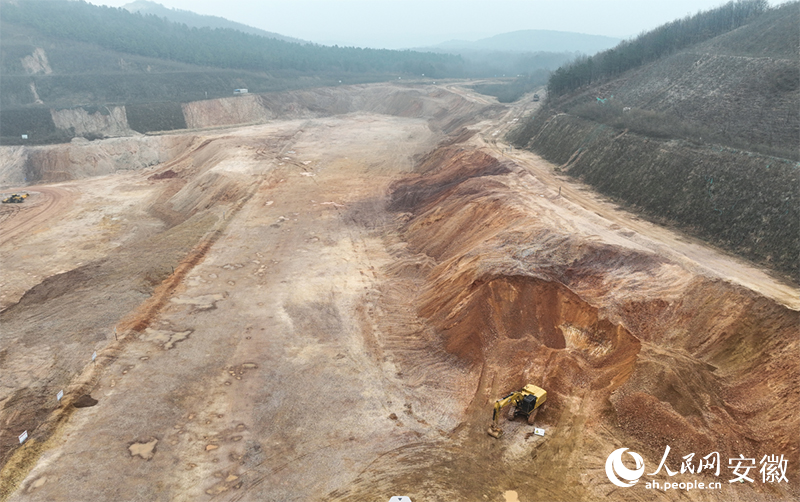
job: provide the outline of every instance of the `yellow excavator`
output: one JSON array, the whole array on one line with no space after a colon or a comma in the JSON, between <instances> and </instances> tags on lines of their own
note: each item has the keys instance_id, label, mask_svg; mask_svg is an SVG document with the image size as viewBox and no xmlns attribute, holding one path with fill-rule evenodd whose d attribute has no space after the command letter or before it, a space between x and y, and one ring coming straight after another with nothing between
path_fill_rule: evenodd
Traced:
<instances>
[{"instance_id":1,"label":"yellow excavator","mask_svg":"<svg viewBox=\"0 0 800 502\"><path fill-rule=\"evenodd\" d=\"M21 195L16 193L15 193L10 196L2 200L2 203L21 203L28 197L27 193Z\"/></svg>"},{"instance_id":2,"label":"yellow excavator","mask_svg":"<svg viewBox=\"0 0 800 502\"><path fill-rule=\"evenodd\" d=\"M488 430L488 434L493 437L499 438L503 435L503 431L499 426L499 422L501 411L505 406L511 405L508 414L508 419L513 420L516 416L521 415L525 416L529 424L533 425L535 417L541 406L546 402L547 392L543 389L531 384L523 386L523 389L512 393L496 401L494 405L493 420L492 424Z\"/></svg>"}]
</instances>

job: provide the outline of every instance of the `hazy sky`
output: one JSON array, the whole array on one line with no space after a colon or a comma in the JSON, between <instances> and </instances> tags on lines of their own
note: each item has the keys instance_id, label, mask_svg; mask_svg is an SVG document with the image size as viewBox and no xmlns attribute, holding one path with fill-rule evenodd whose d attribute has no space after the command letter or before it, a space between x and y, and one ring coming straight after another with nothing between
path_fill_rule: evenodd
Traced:
<instances>
[{"instance_id":1,"label":"hazy sky","mask_svg":"<svg viewBox=\"0 0 800 502\"><path fill-rule=\"evenodd\" d=\"M453 39L475 40L502 33L526 29L547 29L628 38L675 19L724 4L724 0L417 0L246 0L232 1L210 0L155 0L166 7L192 11L200 14L215 15L269 31L318 43L381 48L405 48L434 44ZM90 0L91 3L120 7L134 0ZM770 6L782 2L772 0Z\"/></svg>"}]
</instances>

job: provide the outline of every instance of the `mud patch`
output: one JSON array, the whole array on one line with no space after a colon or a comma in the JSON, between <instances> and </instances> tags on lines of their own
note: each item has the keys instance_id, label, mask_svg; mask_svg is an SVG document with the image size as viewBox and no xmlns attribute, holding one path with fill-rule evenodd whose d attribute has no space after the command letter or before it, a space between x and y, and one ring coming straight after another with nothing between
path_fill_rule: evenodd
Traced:
<instances>
[{"instance_id":1,"label":"mud patch","mask_svg":"<svg viewBox=\"0 0 800 502\"><path fill-rule=\"evenodd\" d=\"M177 173L171 169L167 169L166 171L152 175L146 179L151 180L155 180L170 179L178 177L178 173Z\"/></svg>"},{"instance_id":2,"label":"mud patch","mask_svg":"<svg viewBox=\"0 0 800 502\"><path fill-rule=\"evenodd\" d=\"M154 456L156 452L156 446L158 442L158 439L153 439L148 442L132 443L128 448L132 457L138 456L145 460L151 460Z\"/></svg>"},{"instance_id":3,"label":"mud patch","mask_svg":"<svg viewBox=\"0 0 800 502\"><path fill-rule=\"evenodd\" d=\"M313 302L305 304L287 304L283 307L285 311L291 319L296 332L314 337L323 342L337 339L340 335L342 328L342 320L338 309L336 305L332 303L318 302Z\"/></svg>"},{"instance_id":4,"label":"mud patch","mask_svg":"<svg viewBox=\"0 0 800 502\"><path fill-rule=\"evenodd\" d=\"M223 480L213 485L204 491L208 494L212 496L218 495L230 490L237 490L241 488L244 482L240 478L240 476L232 473L224 474L226 473L216 473L215 477L225 478Z\"/></svg>"},{"instance_id":5,"label":"mud patch","mask_svg":"<svg viewBox=\"0 0 800 502\"><path fill-rule=\"evenodd\" d=\"M170 301L175 304L180 305L191 305L195 310L202 311L216 309L216 302L225 299L225 294L209 294L190 298L184 297L172 298Z\"/></svg>"},{"instance_id":6,"label":"mud patch","mask_svg":"<svg viewBox=\"0 0 800 502\"><path fill-rule=\"evenodd\" d=\"M155 343L162 344L165 350L170 350L179 342L187 340L194 330L189 330L177 332L162 330L158 330L150 328L146 328L144 332L140 337L143 340Z\"/></svg>"},{"instance_id":7,"label":"mud patch","mask_svg":"<svg viewBox=\"0 0 800 502\"><path fill-rule=\"evenodd\" d=\"M25 490L29 493L32 492L37 489L44 485L48 480L47 476L42 476L31 483L27 490Z\"/></svg>"},{"instance_id":8,"label":"mud patch","mask_svg":"<svg viewBox=\"0 0 800 502\"><path fill-rule=\"evenodd\" d=\"M242 380L247 372L258 368L258 364L250 362L245 363L241 364L228 368L227 371L230 376L238 380Z\"/></svg>"},{"instance_id":9,"label":"mud patch","mask_svg":"<svg viewBox=\"0 0 800 502\"><path fill-rule=\"evenodd\" d=\"M81 408L92 407L98 404L98 400L93 398L89 394L85 394L76 399L72 404L76 408Z\"/></svg>"}]
</instances>

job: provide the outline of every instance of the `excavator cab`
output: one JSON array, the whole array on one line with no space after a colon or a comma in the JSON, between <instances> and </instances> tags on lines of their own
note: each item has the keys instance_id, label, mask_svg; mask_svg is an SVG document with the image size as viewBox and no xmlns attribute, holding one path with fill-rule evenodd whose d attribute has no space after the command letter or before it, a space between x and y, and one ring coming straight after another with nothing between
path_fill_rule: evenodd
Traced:
<instances>
[{"instance_id":1,"label":"excavator cab","mask_svg":"<svg viewBox=\"0 0 800 502\"><path fill-rule=\"evenodd\" d=\"M522 414L527 417L536 408L537 398L534 394L530 394L525 396L516 408L516 414Z\"/></svg>"}]
</instances>

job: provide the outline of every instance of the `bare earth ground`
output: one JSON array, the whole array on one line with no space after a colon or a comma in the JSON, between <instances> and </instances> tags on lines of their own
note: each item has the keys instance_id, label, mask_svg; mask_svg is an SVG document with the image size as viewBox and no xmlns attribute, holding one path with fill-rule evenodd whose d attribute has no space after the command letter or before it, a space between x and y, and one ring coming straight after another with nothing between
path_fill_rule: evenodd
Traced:
<instances>
[{"instance_id":1,"label":"bare earth ground","mask_svg":"<svg viewBox=\"0 0 800 502\"><path fill-rule=\"evenodd\" d=\"M500 138L534 104L524 101L472 125L470 108L452 112L470 129L441 129L442 114L400 113L394 116L363 112L193 134L185 153L150 169L26 188L31 198L0 213L0 258L3 268L0 401L3 500L169 500L380 501L404 494L415 500L716 500L791 500L798 495L798 290L747 264L626 213L566 177L555 176L550 165L529 152L510 151ZM649 472L655 470L667 444L674 450L668 464L675 471L685 454L723 453L720 490L665 492L612 486L605 474L605 458L620 446L642 453ZM505 436L498 441L486 435L493 400L530 381L549 390L548 406L538 417L546 437L534 436L525 421L504 422ZM789 458L788 484L763 483L729 484L728 457L782 454ZM476 106L491 105L490 99L452 86L425 91L434 100L451 93ZM646 480L717 481L707 474L668 478L663 473ZM32 437L20 448L16 437L25 429ZM97 405L75 407L89 393ZM60 406L54 396L62 387L67 395Z\"/></svg>"}]
</instances>

